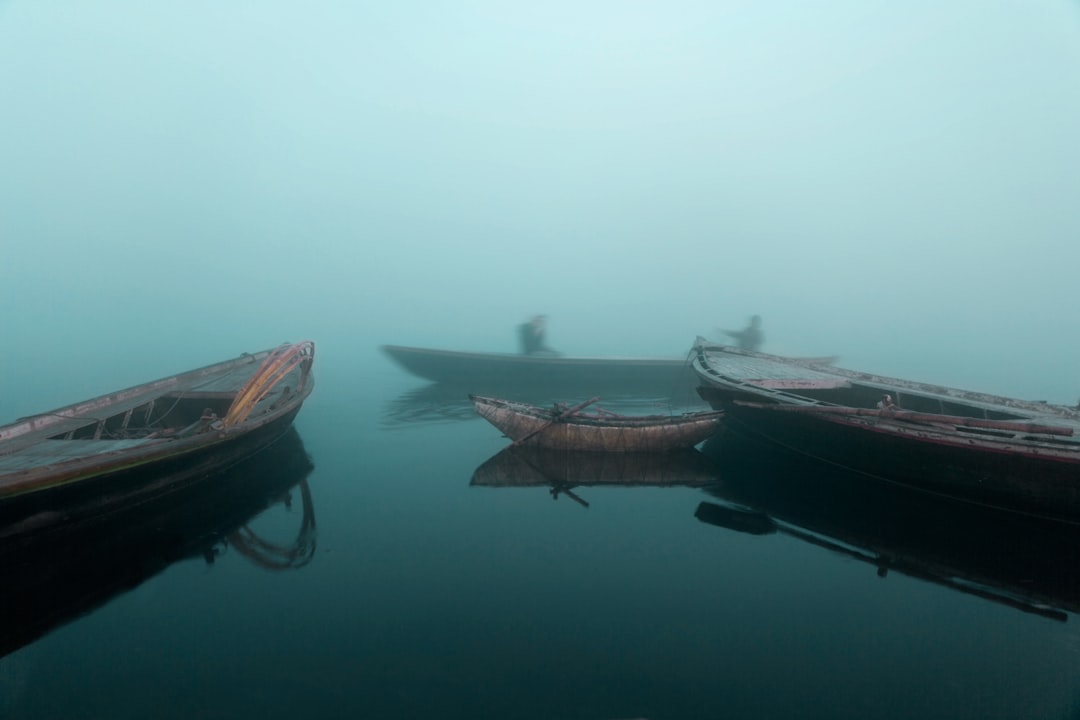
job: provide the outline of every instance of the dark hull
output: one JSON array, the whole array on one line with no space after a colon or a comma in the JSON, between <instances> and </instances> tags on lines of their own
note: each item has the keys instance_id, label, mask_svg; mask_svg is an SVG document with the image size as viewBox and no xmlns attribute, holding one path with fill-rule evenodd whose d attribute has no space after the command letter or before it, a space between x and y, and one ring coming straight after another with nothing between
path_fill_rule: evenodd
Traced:
<instances>
[{"instance_id":1,"label":"dark hull","mask_svg":"<svg viewBox=\"0 0 1080 720\"><path fill-rule=\"evenodd\" d=\"M895 572L1061 621L1080 610L1080 527L939 497L893 483L868 482L865 476L788 452L755 436L744 436L734 427L728 433L705 444L704 450L718 466L719 482L705 490L717 500L702 502L695 515L703 522L748 534L781 533L863 562L883 578Z\"/></svg>"},{"instance_id":2,"label":"dark hull","mask_svg":"<svg viewBox=\"0 0 1080 720\"><path fill-rule=\"evenodd\" d=\"M220 437L201 436L190 440L187 444L163 449L170 454L137 459L119 457L63 484L5 499L0 504L0 543L7 548L26 542L40 542L43 536L83 517L107 513L112 506L126 507L136 500L148 501L174 493L247 459L274 443L288 431L302 404L299 400L288 410L259 422L255 422Z\"/></svg>"},{"instance_id":3,"label":"dark hull","mask_svg":"<svg viewBox=\"0 0 1080 720\"><path fill-rule=\"evenodd\" d=\"M296 543L306 555L314 550L314 513L305 479L314 468L296 431L286 426L284 434L255 454L223 470L220 462L204 468L191 463L163 472L126 495L113 488L107 501L64 507L65 521L27 530L16 541L0 541L0 657L134 588L176 562L194 558L209 562L230 548L245 555L245 533L236 532L270 506L287 499L290 490L300 485L304 507L304 527ZM247 445L247 450L256 451L255 442ZM154 484L159 492L145 492Z\"/></svg>"},{"instance_id":4,"label":"dark hull","mask_svg":"<svg viewBox=\"0 0 1080 720\"><path fill-rule=\"evenodd\" d=\"M700 395L714 407L727 410L726 422L774 443L815 458L885 480L968 501L1061 519L1080 519L1080 457L1043 456L1017 448L996 450L964 442L966 438L932 433L920 435L893 431L889 426L848 416L813 415L783 412L765 407L751 407L729 402L730 396L722 391L702 386Z\"/></svg>"},{"instance_id":5,"label":"dark hull","mask_svg":"<svg viewBox=\"0 0 1080 720\"><path fill-rule=\"evenodd\" d=\"M548 387L569 386L583 388L643 387L670 394L675 388L693 387L693 374L685 359L600 357L531 356L502 353L472 353L388 345L381 348L397 364L414 375L436 382L469 387L471 392L487 392L488 388L540 385Z\"/></svg>"}]
</instances>

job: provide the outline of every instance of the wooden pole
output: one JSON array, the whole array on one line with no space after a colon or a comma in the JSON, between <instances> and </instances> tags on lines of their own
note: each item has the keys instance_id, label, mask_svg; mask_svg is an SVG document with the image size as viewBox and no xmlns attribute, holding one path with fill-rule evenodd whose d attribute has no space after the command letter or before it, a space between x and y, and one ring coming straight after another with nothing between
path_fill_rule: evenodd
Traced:
<instances>
[{"instance_id":1,"label":"wooden pole","mask_svg":"<svg viewBox=\"0 0 1080 720\"><path fill-rule=\"evenodd\" d=\"M554 423L562 419L576 414L589 405L599 401L600 396L595 396L567 410L556 412L555 416L540 427L511 443L511 446L517 446L539 433L545 430Z\"/></svg>"}]
</instances>

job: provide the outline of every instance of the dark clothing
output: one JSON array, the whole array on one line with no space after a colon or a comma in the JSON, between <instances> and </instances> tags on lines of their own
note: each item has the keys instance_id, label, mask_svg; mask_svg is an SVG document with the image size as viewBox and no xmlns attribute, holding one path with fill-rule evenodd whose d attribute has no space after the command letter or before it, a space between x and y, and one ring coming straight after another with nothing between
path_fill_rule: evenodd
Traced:
<instances>
[{"instance_id":1,"label":"dark clothing","mask_svg":"<svg viewBox=\"0 0 1080 720\"><path fill-rule=\"evenodd\" d=\"M536 315L529 321L518 326L518 331L522 354L535 355L557 356L560 354L546 345L545 329L546 325L546 315Z\"/></svg>"},{"instance_id":2,"label":"dark clothing","mask_svg":"<svg viewBox=\"0 0 1080 720\"><path fill-rule=\"evenodd\" d=\"M736 345L741 349L753 351L757 351L763 343L764 339L763 333L759 327L751 325L742 330L736 331L723 331L728 335L736 340Z\"/></svg>"},{"instance_id":3,"label":"dark clothing","mask_svg":"<svg viewBox=\"0 0 1080 720\"><path fill-rule=\"evenodd\" d=\"M547 351L544 341L544 334L542 329L538 328L531 322L526 322L518 326L521 350L522 353L528 355Z\"/></svg>"}]
</instances>

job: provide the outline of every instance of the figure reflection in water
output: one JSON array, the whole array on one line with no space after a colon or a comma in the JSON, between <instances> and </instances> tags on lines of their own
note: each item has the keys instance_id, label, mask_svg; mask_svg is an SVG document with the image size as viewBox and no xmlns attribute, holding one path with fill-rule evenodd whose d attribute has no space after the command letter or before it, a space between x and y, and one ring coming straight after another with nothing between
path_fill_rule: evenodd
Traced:
<instances>
[{"instance_id":1,"label":"figure reflection in water","mask_svg":"<svg viewBox=\"0 0 1080 720\"><path fill-rule=\"evenodd\" d=\"M518 326L518 330L522 354L529 355L542 355L555 356L560 354L546 345L546 324L547 316L542 314L535 316L530 320Z\"/></svg>"},{"instance_id":2,"label":"figure reflection in water","mask_svg":"<svg viewBox=\"0 0 1080 720\"><path fill-rule=\"evenodd\" d=\"M756 351L760 349L764 342L764 337L761 318L759 315L753 315L750 319L749 324L741 330L724 330L723 333L735 339L737 347L744 350Z\"/></svg>"}]
</instances>

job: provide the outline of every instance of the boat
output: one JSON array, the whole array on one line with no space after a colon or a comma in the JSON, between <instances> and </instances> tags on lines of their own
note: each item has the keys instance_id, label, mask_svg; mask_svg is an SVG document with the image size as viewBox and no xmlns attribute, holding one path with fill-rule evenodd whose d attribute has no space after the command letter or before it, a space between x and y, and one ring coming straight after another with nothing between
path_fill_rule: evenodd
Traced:
<instances>
[{"instance_id":1,"label":"boat","mask_svg":"<svg viewBox=\"0 0 1080 720\"><path fill-rule=\"evenodd\" d=\"M885 581L895 574L1052 620L1065 621L1080 612L1080 575L1075 571L1080 558L1080 525L1058 522L934 495L896 483L867 483L865 475L806 457L738 429L727 429L704 444L701 451L716 464L717 480L702 490L705 496L693 513L698 521L745 535L782 536L863 564Z\"/></svg>"},{"instance_id":2,"label":"boat","mask_svg":"<svg viewBox=\"0 0 1080 720\"><path fill-rule=\"evenodd\" d=\"M1080 409L1012 398L878 375L698 341L695 345L691 365L699 380L699 395L715 409L726 411L726 421L780 445L885 480L906 484L947 496L1060 519L1080 520Z\"/></svg>"},{"instance_id":3,"label":"boat","mask_svg":"<svg viewBox=\"0 0 1080 720\"><path fill-rule=\"evenodd\" d=\"M311 562L316 554L315 510L308 478L315 468L294 425L262 451L231 466L194 477L181 469L178 476L163 479L168 491L149 497L140 489L57 506L53 513L63 516L63 522L23 526L18 534L9 534L0 541L0 657L8 655L138 587L178 562L195 561L223 571L222 558L231 552L262 569L272 571L298 570Z\"/></svg>"},{"instance_id":4,"label":"boat","mask_svg":"<svg viewBox=\"0 0 1080 720\"><path fill-rule=\"evenodd\" d=\"M699 411L680 414L623 415L597 410L586 412L586 408L600 399L595 397L571 407L561 403L548 408L497 398L469 395L477 413L501 431L516 444L564 450L599 452L663 452L693 447L712 435L719 427L724 413L716 411Z\"/></svg>"},{"instance_id":5,"label":"boat","mask_svg":"<svg viewBox=\"0 0 1080 720\"><path fill-rule=\"evenodd\" d=\"M554 500L563 495L586 507L590 505L575 492L582 487L650 487L657 488L676 487L703 488L716 480L713 461L700 451L692 448L664 453L639 453L566 451L532 446L512 445L504 448L477 467L470 481L470 486L496 488L546 487Z\"/></svg>"},{"instance_id":6,"label":"boat","mask_svg":"<svg viewBox=\"0 0 1080 720\"><path fill-rule=\"evenodd\" d=\"M685 387L692 389L694 379L685 357L660 358L607 356L603 357L582 357L559 355L469 352L391 345L382 345L381 350L398 365L413 375L435 382L471 388L473 392L492 387L518 387L531 385L616 388L642 388L663 393L673 393Z\"/></svg>"},{"instance_id":7,"label":"boat","mask_svg":"<svg viewBox=\"0 0 1080 720\"><path fill-rule=\"evenodd\" d=\"M469 398L470 393L492 397L500 397L539 406L555 403L569 397L597 394L602 394L605 408L624 414L644 414L656 412L657 408L686 410L705 409L704 403L694 391L692 399L688 394L678 397L666 395L657 389L659 394L648 394L645 387L634 392L629 388L574 388L563 385L546 386L541 384L496 387L485 384L483 392L443 383L427 383L409 389L384 404L380 414L380 421L383 426L393 428L409 425L450 423L481 420Z\"/></svg>"},{"instance_id":8,"label":"boat","mask_svg":"<svg viewBox=\"0 0 1080 720\"><path fill-rule=\"evenodd\" d=\"M313 389L314 343L305 341L258 352L132 387L19 420L0 428L0 540L19 532L24 523L40 523L71 502L104 502L109 496L128 496L135 491L150 495L167 491L172 484L228 466L261 450L286 432Z\"/></svg>"}]
</instances>

